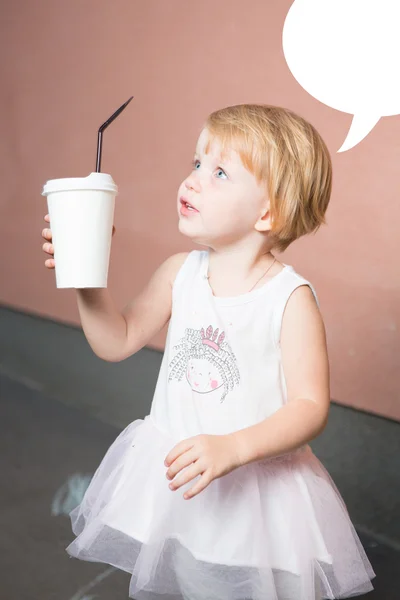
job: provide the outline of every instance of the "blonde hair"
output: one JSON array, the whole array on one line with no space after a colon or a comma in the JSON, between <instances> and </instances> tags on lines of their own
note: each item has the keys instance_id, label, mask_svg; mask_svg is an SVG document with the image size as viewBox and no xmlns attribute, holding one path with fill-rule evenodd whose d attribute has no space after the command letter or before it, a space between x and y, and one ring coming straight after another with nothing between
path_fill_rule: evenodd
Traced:
<instances>
[{"instance_id":1,"label":"blonde hair","mask_svg":"<svg viewBox=\"0 0 400 600\"><path fill-rule=\"evenodd\" d=\"M225 151L232 149L238 152L244 165L256 178L259 184L265 182L269 198L272 221L272 234L275 249L282 252L294 241L304 235L317 231L321 224L325 223L325 213L330 199L332 184L332 167L329 152L323 140L314 127L303 118L284 108L267 105L244 104L227 107L213 112L208 118L205 125L210 134L207 153L211 142L216 137Z\"/></svg>"}]
</instances>

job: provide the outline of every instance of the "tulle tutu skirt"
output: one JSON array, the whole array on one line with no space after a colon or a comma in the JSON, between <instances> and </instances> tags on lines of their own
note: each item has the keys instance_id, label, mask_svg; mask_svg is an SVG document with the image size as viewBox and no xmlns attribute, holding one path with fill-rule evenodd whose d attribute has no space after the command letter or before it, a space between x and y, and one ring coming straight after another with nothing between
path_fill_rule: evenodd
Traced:
<instances>
[{"instance_id":1,"label":"tulle tutu skirt","mask_svg":"<svg viewBox=\"0 0 400 600\"><path fill-rule=\"evenodd\" d=\"M131 573L129 595L136 600L313 600L353 597L372 590L371 579L375 576L337 488L326 470L308 446L288 455L245 465L214 481L202 492L186 501L182 494L194 485L195 479L174 491L169 490L164 459L178 441L156 426L149 415L129 424L112 444L94 475L82 501L70 514L75 540L66 548L69 555L83 560L106 563Z\"/></svg>"}]
</instances>

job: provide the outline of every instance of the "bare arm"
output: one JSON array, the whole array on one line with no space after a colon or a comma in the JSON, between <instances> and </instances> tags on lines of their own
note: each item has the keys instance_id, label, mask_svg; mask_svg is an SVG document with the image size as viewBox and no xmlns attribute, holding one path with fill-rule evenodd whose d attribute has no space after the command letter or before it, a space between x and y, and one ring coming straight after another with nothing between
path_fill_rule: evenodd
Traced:
<instances>
[{"instance_id":1,"label":"bare arm","mask_svg":"<svg viewBox=\"0 0 400 600\"><path fill-rule=\"evenodd\" d=\"M322 318L309 286L301 286L294 291L287 304L282 324L281 339L282 362L288 391L288 402L271 416L257 424L234 433L238 446L238 451L243 464L287 453L309 442L321 433L327 422L330 404L329 369L325 330Z\"/></svg>"},{"instance_id":2,"label":"bare arm","mask_svg":"<svg viewBox=\"0 0 400 600\"><path fill-rule=\"evenodd\" d=\"M122 313L127 324L127 335L125 347L122 352L122 360L141 349L145 345L164 327L171 317L172 303L172 287L179 270L188 256L188 251L171 255L155 272L147 285L140 294L123 309Z\"/></svg>"},{"instance_id":3,"label":"bare arm","mask_svg":"<svg viewBox=\"0 0 400 600\"><path fill-rule=\"evenodd\" d=\"M137 297L126 306L122 311L118 309L108 289L85 289L77 290L77 301L83 329L86 337L93 351L101 358L109 362L118 362L137 352L151 340L157 332L161 330L170 318L172 305L172 286L179 268L183 263L188 253L178 253L170 257L162 263L154 273L147 284Z\"/></svg>"},{"instance_id":4,"label":"bare arm","mask_svg":"<svg viewBox=\"0 0 400 600\"><path fill-rule=\"evenodd\" d=\"M121 311L116 306L108 289L77 289L77 302L83 329L90 346L97 355L108 362L118 362L133 354L143 347L170 319L172 304L172 287L178 272L188 255L187 251L172 255L159 266L142 292ZM47 241L43 245L43 251L51 257L45 261L45 266L52 271L55 267L51 228L42 229L42 237ZM44 216L46 222L50 224L50 214ZM112 235L116 232L114 225Z\"/></svg>"},{"instance_id":5,"label":"bare arm","mask_svg":"<svg viewBox=\"0 0 400 600\"><path fill-rule=\"evenodd\" d=\"M91 289L76 289L77 301L82 328L89 344L95 354L107 361L113 362L125 340L126 334L126 322L114 302L108 288L102 289L95 288Z\"/></svg>"}]
</instances>

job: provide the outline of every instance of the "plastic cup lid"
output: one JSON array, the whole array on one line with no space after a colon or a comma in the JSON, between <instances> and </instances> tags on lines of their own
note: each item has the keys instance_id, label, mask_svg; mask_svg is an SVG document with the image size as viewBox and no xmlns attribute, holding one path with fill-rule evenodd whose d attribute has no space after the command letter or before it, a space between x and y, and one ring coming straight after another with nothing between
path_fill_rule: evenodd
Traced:
<instances>
[{"instance_id":1,"label":"plastic cup lid","mask_svg":"<svg viewBox=\"0 0 400 600\"><path fill-rule=\"evenodd\" d=\"M43 188L42 196L46 196L51 193L63 191L82 190L93 190L108 191L117 194L118 192L118 187L112 179L111 175L104 173L92 173L88 177L73 178L67 178L48 180Z\"/></svg>"}]
</instances>

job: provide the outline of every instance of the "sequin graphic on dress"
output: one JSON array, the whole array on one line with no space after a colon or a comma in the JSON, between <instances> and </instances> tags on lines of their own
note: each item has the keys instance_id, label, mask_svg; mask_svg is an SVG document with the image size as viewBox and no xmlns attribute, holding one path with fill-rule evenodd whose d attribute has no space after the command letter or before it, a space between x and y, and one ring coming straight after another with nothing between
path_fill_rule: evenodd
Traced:
<instances>
[{"instance_id":1,"label":"sequin graphic on dress","mask_svg":"<svg viewBox=\"0 0 400 600\"><path fill-rule=\"evenodd\" d=\"M225 338L225 332L219 333L219 328L215 329L210 325L205 332L203 327L200 331L187 328L179 344L173 347L177 353L170 363L169 381L176 379L180 382L184 376L193 391L203 395L220 390L221 395L220 402L223 402L228 393L240 382L240 374L236 362L236 358Z\"/></svg>"}]
</instances>

